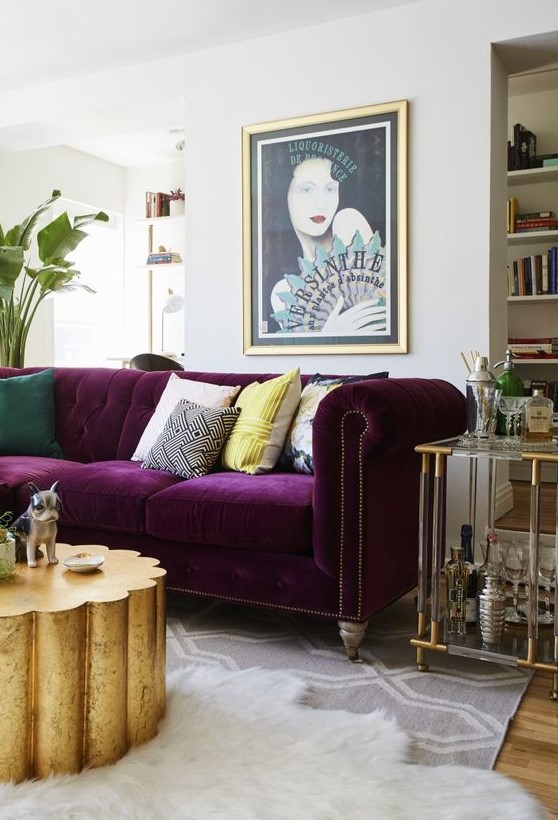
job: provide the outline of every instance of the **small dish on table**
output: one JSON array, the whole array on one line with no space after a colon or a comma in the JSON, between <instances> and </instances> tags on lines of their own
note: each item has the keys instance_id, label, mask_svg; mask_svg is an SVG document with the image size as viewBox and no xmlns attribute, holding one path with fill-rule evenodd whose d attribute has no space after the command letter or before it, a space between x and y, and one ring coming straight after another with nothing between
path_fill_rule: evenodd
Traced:
<instances>
[{"instance_id":1,"label":"small dish on table","mask_svg":"<svg viewBox=\"0 0 558 820\"><path fill-rule=\"evenodd\" d=\"M93 555L86 552L82 552L75 555L64 558L62 562L65 567L74 572L82 573L91 572L99 568L104 562L106 558L102 555Z\"/></svg>"}]
</instances>

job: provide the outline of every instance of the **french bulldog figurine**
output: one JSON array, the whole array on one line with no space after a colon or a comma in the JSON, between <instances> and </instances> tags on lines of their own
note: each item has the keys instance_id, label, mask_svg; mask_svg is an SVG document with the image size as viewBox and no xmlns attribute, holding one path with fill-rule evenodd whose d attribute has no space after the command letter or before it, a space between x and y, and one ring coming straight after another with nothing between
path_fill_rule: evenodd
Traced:
<instances>
[{"instance_id":1,"label":"french bulldog figurine","mask_svg":"<svg viewBox=\"0 0 558 820\"><path fill-rule=\"evenodd\" d=\"M28 567L37 567L37 558L43 558L43 553L39 548L41 544L45 544L49 565L58 563L55 553L57 526L61 505L57 490L59 482L57 480L49 490L40 491L34 483L29 483L30 499L30 504L28 508L14 523L16 539L16 556L19 561L27 559Z\"/></svg>"}]
</instances>

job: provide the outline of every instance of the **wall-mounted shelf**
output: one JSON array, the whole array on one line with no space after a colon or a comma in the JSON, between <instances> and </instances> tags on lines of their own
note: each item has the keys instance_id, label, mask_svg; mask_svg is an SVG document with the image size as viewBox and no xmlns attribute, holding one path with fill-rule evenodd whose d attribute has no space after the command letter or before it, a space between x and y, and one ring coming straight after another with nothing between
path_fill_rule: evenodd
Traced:
<instances>
[{"instance_id":1,"label":"wall-mounted shelf","mask_svg":"<svg viewBox=\"0 0 558 820\"><path fill-rule=\"evenodd\" d=\"M139 270L140 269L149 270L164 269L168 269L170 268L175 269L184 268L184 262L171 262L169 263L158 263L141 265L137 266Z\"/></svg>"},{"instance_id":2,"label":"wall-mounted shelf","mask_svg":"<svg viewBox=\"0 0 558 820\"><path fill-rule=\"evenodd\" d=\"M174 222L181 222L185 220L185 214L178 214L176 215L172 215L160 217L139 218L135 221L144 225L156 225L168 224Z\"/></svg>"},{"instance_id":3,"label":"wall-mounted shelf","mask_svg":"<svg viewBox=\"0 0 558 820\"><path fill-rule=\"evenodd\" d=\"M507 176L508 182L508 186L527 184L558 181L558 166L549 166L547 167L535 168L508 172Z\"/></svg>"},{"instance_id":4,"label":"wall-mounted shelf","mask_svg":"<svg viewBox=\"0 0 558 820\"><path fill-rule=\"evenodd\" d=\"M530 231L507 234L507 239L509 244L529 244L547 242L551 244L558 239L558 231L551 230L553 231Z\"/></svg>"},{"instance_id":5,"label":"wall-mounted shelf","mask_svg":"<svg viewBox=\"0 0 558 820\"><path fill-rule=\"evenodd\" d=\"M539 294L537 295L507 296L508 303L519 303L523 304L528 303L536 303L552 302L558 300L558 294Z\"/></svg>"},{"instance_id":6,"label":"wall-mounted shelf","mask_svg":"<svg viewBox=\"0 0 558 820\"><path fill-rule=\"evenodd\" d=\"M558 366L558 357L553 359L551 358L522 358L514 357L513 362L514 366L525 365L544 365L546 366L551 365Z\"/></svg>"}]
</instances>

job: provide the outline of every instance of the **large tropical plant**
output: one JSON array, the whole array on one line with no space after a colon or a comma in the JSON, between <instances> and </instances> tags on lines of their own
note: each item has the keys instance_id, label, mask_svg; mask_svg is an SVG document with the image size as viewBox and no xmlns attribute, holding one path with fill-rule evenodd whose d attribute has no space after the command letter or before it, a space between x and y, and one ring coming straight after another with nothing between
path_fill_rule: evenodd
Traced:
<instances>
[{"instance_id":1,"label":"large tropical plant","mask_svg":"<svg viewBox=\"0 0 558 820\"><path fill-rule=\"evenodd\" d=\"M0 225L0 366L23 367L28 333L40 303L51 293L70 291L79 288L94 292L78 280L80 272L73 267L74 263L66 258L82 241L88 234L82 228L93 221L108 221L108 216L103 211L71 218L64 212L38 229L43 215L61 195L60 190L54 190L51 196L20 224L15 226L5 233ZM33 262L37 255L39 263Z\"/></svg>"}]
</instances>

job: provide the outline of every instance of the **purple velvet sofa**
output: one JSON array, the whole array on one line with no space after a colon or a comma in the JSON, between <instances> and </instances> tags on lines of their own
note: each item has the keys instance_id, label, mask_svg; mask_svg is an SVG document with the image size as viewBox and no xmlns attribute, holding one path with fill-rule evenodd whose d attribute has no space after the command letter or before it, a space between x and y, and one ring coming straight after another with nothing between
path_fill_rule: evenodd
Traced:
<instances>
[{"instance_id":1,"label":"purple velvet sofa","mask_svg":"<svg viewBox=\"0 0 558 820\"><path fill-rule=\"evenodd\" d=\"M169 373L121 369L55 368L55 433L65 459L11 455L0 456L0 511L22 512L28 505L30 480L42 489L57 481L63 506L57 540L72 544L104 544L113 548L128 548L158 558L167 571L167 588L174 592L338 620L349 658L356 659L368 618L416 585L420 460L414 449L416 444L460 434L465 428L465 396L448 382L433 379L391 378L350 383L328 393L319 406L313 425L314 476L276 470L266 476L219 470L189 481L164 471L145 469L130 459L168 379ZM270 378L277 374L184 372L179 376L222 385L242 385ZM37 372L38 367L19 370L0 368L0 378Z\"/></svg>"}]
</instances>

